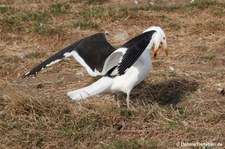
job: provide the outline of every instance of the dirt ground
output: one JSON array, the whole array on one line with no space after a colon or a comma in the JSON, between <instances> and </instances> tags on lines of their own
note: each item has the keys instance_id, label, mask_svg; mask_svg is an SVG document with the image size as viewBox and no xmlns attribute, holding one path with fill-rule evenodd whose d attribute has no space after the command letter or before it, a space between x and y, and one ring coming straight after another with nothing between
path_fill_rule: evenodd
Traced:
<instances>
[{"instance_id":1,"label":"dirt ground","mask_svg":"<svg viewBox=\"0 0 225 149\"><path fill-rule=\"evenodd\" d=\"M137 1L127 0L120 1L116 0L109 1L97 0L36 0L20 0L16 1L10 0L1 0L0 5L0 129L0 148L199 148L204 147L225 148L225 98L223 90L225 85L225 3L221 0L174 0L170 1L164 0L141 0ZM66 96L67 92L90 84L96 80L88 75L86 71L73 59L67 59L38 73L35 77L21 78L25 73L56 52L77 40L98 32L108 32L110 42L117 47L139 34L144 30L153 25L160 25L166 32L169 51L169 56L165 57L164 51L160 51L157 59L153 60L153 69L145 81L133 89L131 93L131 103L135 109L118 108L112 94L99 95L80 102L73 102ZM123 32L128 32L128 38L117 41L114 36Z\"/></svg>"}]
</instances>

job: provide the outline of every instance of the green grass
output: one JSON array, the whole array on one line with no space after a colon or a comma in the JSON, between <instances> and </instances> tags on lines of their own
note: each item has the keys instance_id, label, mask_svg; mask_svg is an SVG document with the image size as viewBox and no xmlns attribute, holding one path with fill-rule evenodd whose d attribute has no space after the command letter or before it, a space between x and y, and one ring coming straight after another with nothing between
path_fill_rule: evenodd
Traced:
<instances>
[{"instance_id":1,"label":"green grass","mask_svg":"<svg viewBox=\"0 0 225 149\"><path fill-rule=\"evenodd\" d=\"M62 27L51 27L50 25L40 24L36 23L36 24L26 30L26 33L33 34L39 34L45 36L49 36L62 34L63 32L63 31Z\"/></svg>"},{"instance_id":2,"label":"green grass","mask_svg":"<svg viewBox=\"0 0 225 149\"><path fill-rule=\"evenodd\" d=\"M58 15L67 13L70 9L70 8L67 4L63 4L59 3L60 4L55 4L50 6L49 9L37 10L33 11L35 10L22 11L8 7L0 7L0 12L1 12L3 16L0 20L0 26L3 30L3 32L16 32L34 34L32 33L46 35L53 35L58 34L62 32L62 27L50 27L53 23L53 16L57 16Z\"/></svg>"},{"instance_id":3,"label":"green grass","mask_svg":"<svg viewBox=\"0 0 225 149\"><path fill-rule=\"evenodd\" d=\"M110 0L85 0L85 3L90 5L91 4L102 4L109 1Z\"/></svg>"},{"instance_id":4,"label":"green grass","mask_svg":"<svg viewBox=\"0 0 225 149\"><path fill-rule=\"evenodd\" d=\"M180 7L168 6L149 6L139 7L135 6L137 7L124 7L117 10L113 8L103 8L99 7L95 8L90 8L82 10L76 15L78 18L87 19L98 19L106 17L116 18L121 17L138 13L138 11L158 10L168 11L172 11L177 9ZM165 19L165 16L164 17Z\"/></svg>"},{"instance_id":5,"label":"green grass","mask_svg":"<svg viewBox=\"0 0 225 149\"><path fill-rule=\"evenodd\" d=\"M180 128L181 127L179 123L175 121L170 121L172 122L167 122L164 126L163 125L164 129L174 131L172 130L176 130Z\"/></svg>"},{"instance_id":6,"label":"green grass","mask_svg":"<svg viewBox=\"0 0 225 149\"><path fill-rule=\"evenodd\" d=\"M75 20L72 26L74 28L79 28L83 30L97 28L99 26L96 20L101 19L110 19L108 18L114 19L123 18L124 16L133 15L138 15L136 14L140 12L138 11L147 11L151 10L158 11L174 11L179 10L185 8L199 8L201 9L206 8L220 4L220 3L212 1L199 1L201 2L196 2L182 6L164 6L150 5L142 6L128 7L124 7L120 8L117 10L113 8L105 8L99 7L84 9L77 13L76 16ZM166 21L170 21L169 26L172 28L176 29L180 29L182 25L175 23L171 22L167 16L163 15L158 17L161 18L159 19ZM96 1L92 1L92 0L87 3L96 3Z\"/></svg>"},{"instance_id":7,"label":"green grass","mask_svg":"<svg viewBox=\"0 0 225 149\"><path fill-rule=\"evenodd\" d=\"M50 24L52 21L52 19L50 15L47 11L32 11L22 12L18 10L17 13L11 12L12 13L8 16L5 15L1 20L0 18L0 25L4 32L19 32L24 33L24 32L28 33L33 32L39 33L43 25L44 27L46 24Z\"/></svg>"},{"instance_id":8,"label":"green grass","mask_svg":"<svg viewBox=\"0 0 225 149\"><path fill-rule=\"evenodd\" d=\"M73 141L78 141L94 135L96 131L97 132L104 128L103 120L104 121L102 117L100 115L93 113L88 113L76 118L74 118L68 117L68 120L65 116L64 120L65 119L64 123L60 126L59 130L59 135L63 135L60 137L71 137L75 140Z\"/></svg>"},{"instance_id":9,"label":"green grass","mask_svg":"<svg viewBox=\"0 0 225 149\"><path fill-rule=\"evenodd\" d=\"M147 10L163 11L173 11L177 10L181 8L180 6L157 6L151 5L147 7L146 6Z\"/></svg>"},{"instance_id":10,"label":"green grass","mask_svg":"<svg viewBox=\"0 0 225 149\"><path fill-rule=\"evenodd\" d=\"M215 55L211 54L207 54L209 55L204 55L199 57L199 60L202 61L207 62L213 60L215 57Z\"/></svg>"},{"instance_id":11,"label":"green grass","mask_svg":"<svg viewBox=\"0 0 225 149\"><path fill-rule=\"evenodd\" d=\"M59 33L55 30L59 28L52 28L51 26L53 22L53 18L60 15L71 14L72 12L70 3L68 1L64 2L58 3L50 5L46 8L42 8L38 10L33 10L25 11L17 10L14 8L3 6L0 7L0 12L3 16L0 20L0 25L3 31L17 32L34 33L48 35L54 35ZM213 6L220 6L225 7L225 3L220 3L215 1L205 0L207 1L201 0L181 6L165 6L151 5L128 7L122 7L118 9L112 8L111 7L105 8L101 6L83 9L76 13L73 19L74 21L69 26L73 28L79 28L83 30L92 29L97 29L99 26L99 22L96 20L103 19L110 19L114 20L115 19L122 18L129 15L137 15L141 11L147 11L151 10L156 11L173 11L180 10L184 8L195 8L202 9L207 8ZM178 24L171 22L167 16L163 15L158 17L163 21L170 21L169 26L175 29L179 29L182 27ZM86 0L86 4L101 4L107 1L99 0ZM214 28L222 30L224 26L224 23L214 23L213 29ZM222 15L224 10L216 10L212 12L216 15ZM25 25L29 24L29 30L27 26Z\"/></svg>"},{"instance_id":12,"label":"green grass","mask_svg":"<svg viewBox=\"0 0 225 149\"><path fill-rule=\"evenodd\" d=\"M120 115L125 117L128 118L135 118L136 117L138 113L132 110L127 109L126 105L123 106L125 107L121 107L120 110Z\"/></svg>"},{"instance_id":13,"label":"green grass","mask_svg":"<svg viewBox=\"0 0 225 149\"><path fill-rule=\"evenodd\" d=\"M105 10L106 9L98 8L89 8L87 9L82 10L78 13L78 17L81 17L85 19L90 19L91 18L96 19L101 18Z\"/></svg>"},{"instance_id":14,"label":"green grass","mask_svg":"<svg viewBox=\"0 0 225 149\"><path fill-rule=\"evenodd\" d=\"M14 31L19 32L23 30L23 29L21 21L17 18L19 17L13 16L9 16L11 17L8 17L0 19L0 27L2 28L2 32L16 32Z\"/></svg>"},{"instance_id":15,"label":"green grass","mask_svg":"<svg viewBox=\"0 0 225 149\"><path fill-rule=\"evenodd\" d=\"M11 7L1 6L0 9L0 27L2 32L6 32L11 31L9 32L18 31L16 32L23 30L22 25L22 24L21 20L19 16L21 13L21 11L17 9Z\"/></svg>"},{"instance_id":16,"label":"green grass","mask_svg":"<svg viewBox=\"0 0 225 149\"><path fill-rule=\"evenodd\" d=\"M29 22L29 21L33 21L39 23L46 23L50 22L51 18L50 14L46 11L41 11L37 10L39 11L31 11L25 12L21 17L23 22L24 21Z\"/></svg>"},{"instance_id":17,"label":"green grass","mask_svg":"<svg viewBox=\"0 0 225 149\"><path fill-rule=\"evenodd\" d=\"M212 6L220 5L220 3L213 0L197 0L192 3L188 3L185 7L190 8L195 8L204 9L209 7Z\"/></svg>"},{"instance_id":18,"label":"green grass","mask_svg":"<svg viewBox=\"0 0 225 149\"><path fill-rule=\"evenodd\" d=\"M65 3L57 3L59 4L55 4L51 5L49 9L50 9L50 13L53 15L60 15L64 14L69 13L69 12L71 8L69 4Z\"/></svg>"},{"instance_id":19,"label":"green grass","mask_svg":"<svg viewBox=\"0 0 225 149\"><path fill-rule=\"evenodd\" d=\"M0 6L0 14L7 14L5 13L10 14L16 13L15 12L15 10L13 8L5 6Z\"/></svg>"},{"instance_id":20,"label":"green grass","mask_svg":"<svg viewBox=\"0 0 225 149\"><path fill-rule=\"evenodd\" d=\"M26 33L33 34L33 33L37 34L46 35L46 36L60 34L63 32L63 26L52 27L53 25L53 16L61 15L67 13L69 8L70 7L65 4L55 4L50 7L50 11L45 10L41 11L28 11L21 15L21 17L23 24L30 24L30 27L25 29Z\"/></svg>"},{"instance_id":21,"label":"green grass","mask_svg":"<svg viewBox=\"0 0 225 149\"><path fill-rule=\"evenodd\" d=\"M75 15L75 17L74 21L71 26L73 28L78 28L84 30L98 28L98 22L97 24L96 20L102 18L103 16L103 12L104 14L105 9L97 8L90 8L82 10L80 12Z\"/></svg>"},{"instance_id":22,"label":"green grass","mask_svg":"<svg viewBox=\"0 0 225 149\"><path fill-rule=\"evenodd\" d=\"M77 21L79 22L75 22L72 24L72 28L78 29L76 28L78 28L82 30L86 30L91 29L98 28L98 24L92 21Z\"/></svg>"},{"instance_id":23,"label":"green grass","mask_svg":"<svg viewBox=\"0 0 225 149\"><path fill-rule=\"evenodd\" d=\"M177 76L177 75L176 71L170 71L168 74L169 77L172 78L176 78Z\"/></svg>"}]
</instances>

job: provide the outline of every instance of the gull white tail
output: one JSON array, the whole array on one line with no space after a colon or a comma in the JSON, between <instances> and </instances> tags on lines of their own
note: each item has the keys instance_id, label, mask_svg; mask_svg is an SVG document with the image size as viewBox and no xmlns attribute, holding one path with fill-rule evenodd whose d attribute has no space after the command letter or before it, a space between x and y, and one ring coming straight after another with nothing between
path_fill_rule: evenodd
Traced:
<instances>
[{"instance_id":1,"label":"gull white tail","mask_svg":"<svg viewBox=\"0 0 225 149\"><path fill-rule=\"evenodd\" d=\"M66 94L73 100L78 100L85 99L92 96L96 95L100 93L104 93L109 91L111 86L113 82L113 79L108 77L102 77L102 78L90 85L86 87L76 90L69 92Z\"/></svg>"}]
</instances>

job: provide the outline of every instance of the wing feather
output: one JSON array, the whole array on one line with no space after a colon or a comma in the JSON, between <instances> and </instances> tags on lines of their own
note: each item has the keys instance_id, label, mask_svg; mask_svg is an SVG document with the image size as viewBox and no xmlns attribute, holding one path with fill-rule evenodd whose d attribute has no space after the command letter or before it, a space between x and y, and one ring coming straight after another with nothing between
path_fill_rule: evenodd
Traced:
<instances>
[{"instance_id":1,"label":"wing feather","mask_svg":"<svg viewBox=\"0 0 225 149\"><path fill-rule=\"evenodd\" d=\"M58 52L40 64L35 67L30 71L24 75L24 77L36 74L37 73L47 67L58 62L64 58L66 57L73 56L80 63L88 67L86 67L86 69L90 75L97 75L94 70L101 72L105 61L108 56L115 51L115 49L108 41L105 35L105 33L98 33L91 36L86 37L77 41ZM74 56L74 52L76 55L80 55L78 56ZM85 64L82 63L84 62Z\"/></svg>"},{"instance_id":2,"label":"wing feather","mask_svg":"<svg viewBox=\"0 0 225 149\"><path fill-rule=\"evenodd\" d=\"M113 68L113 72L112 69L108 69L111 71L105 74L110 77L116 77L115 73L116 71L117 75L122 75L134 64L144 51L147 47L149 43L152 38L152 35L156 32L154 31L151 31L143 33L142 34L132 39L123 45L124 49L126 49L127 50L123 53L122 58L120 57L116 59L122 59L117 65L115 69L115 67L111 67ZM117 51L118 50L114 51L117 52ZM119 54L118 56L120 56ZM113 74L115 75L112 75Z\"/></svg>"}]
</instances>

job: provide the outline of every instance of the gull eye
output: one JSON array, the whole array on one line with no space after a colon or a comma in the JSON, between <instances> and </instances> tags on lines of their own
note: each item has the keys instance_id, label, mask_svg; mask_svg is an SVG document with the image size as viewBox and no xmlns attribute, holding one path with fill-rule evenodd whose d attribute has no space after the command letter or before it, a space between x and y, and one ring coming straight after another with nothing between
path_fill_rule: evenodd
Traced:
<instances>
[{"instance_id":1,"label":"gull eye","mask_svg":"<svg viewBox=\"0 0 225 149\"><path fill-rule=\"evenodd\" d=\"M166 38L167 37L163 37L164 41Z\"/></svg>"}]
</instances>

